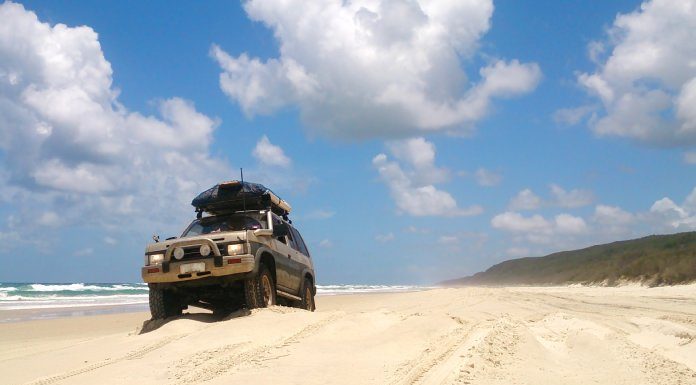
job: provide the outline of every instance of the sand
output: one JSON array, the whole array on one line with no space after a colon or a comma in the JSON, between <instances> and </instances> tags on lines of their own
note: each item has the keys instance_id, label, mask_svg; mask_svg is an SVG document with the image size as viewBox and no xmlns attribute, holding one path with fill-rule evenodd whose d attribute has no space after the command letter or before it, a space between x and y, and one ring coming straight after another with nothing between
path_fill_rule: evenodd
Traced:
<instances>
[{"instance_id":1,"label":"sand","mask_svg":"<svg viewBox=\"0 0 696 385\"><path fill-rule=\"evenodd\" d=\"M229 384L236 383L271 384L696 384L696 285L648 289L641 287L603 288L570 287L552 288L477 288L437 289L422 292L318 297L316 313L281 307L236 313L222 320L205 313L189 314L165 323L146 322L148 313L129 313L0 324L0 384Z\"/></svg>"}]
</instances>

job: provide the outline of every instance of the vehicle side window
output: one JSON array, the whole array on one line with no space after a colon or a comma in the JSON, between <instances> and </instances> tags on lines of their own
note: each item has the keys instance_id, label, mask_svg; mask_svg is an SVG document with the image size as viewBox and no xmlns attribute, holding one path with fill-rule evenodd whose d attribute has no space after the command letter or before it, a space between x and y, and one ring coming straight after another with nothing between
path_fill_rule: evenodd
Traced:
<instances>
[{"instance_id":1,"label":"vehicle side window","mask_svg":"<svg viewBox=\"0 0 696 385\"><path fill-rule=\"evenodd\" d=\"M301 236L301 235L298 230L297 234L302 244L302 246L304 250L303 254L308 257L311 257L310 253L306 245L306 244Z\"/></svg>"},{"instance_id":2,"label":"vehicle side window","mask_svg":"<svg viewBox=\"0 0 696 385\"><path fill-rule=\"evenodd\" d=\"M272 215L273 219L273 222L274 226L278 225L282 223L282 221L279 217L274 214ZM277 239L277 240L285 244L287 244L288 243L285 236L280 236L275 238Z\"/></svg>"},{"instance_id":3,"label":"vehicle side window","mask_svg":"<svg viewBox=\"0 0 696 385\"><path fill-rule=\"evenodd\" d=\"M300 234L295 228L291 227L291 231L293 236L293 238L298 247L296 250L308 257L310 256L306 246Z\"/></svg>"},{"instance_id":4,"label":"vehicle side window","mask_svg":"<svg viewBox=\"0 0 696 385\"><path fill-rule=\"evenodd\" d=\"M293 228L290 226L289 225L289 230L290 230L287 236L288 240L289 240L289 244L294 250L299 251L301 252L299 248L295 237L294 236Z\"/></svg>"}]
</instances>

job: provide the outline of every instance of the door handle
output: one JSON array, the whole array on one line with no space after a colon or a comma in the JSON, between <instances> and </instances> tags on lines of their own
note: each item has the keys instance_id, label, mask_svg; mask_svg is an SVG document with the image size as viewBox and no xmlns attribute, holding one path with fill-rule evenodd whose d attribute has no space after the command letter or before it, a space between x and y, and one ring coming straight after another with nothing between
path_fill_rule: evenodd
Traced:
<instances>
[{"instance_id":1,"label":"door handle","mask_svg":"<svg viewBox=\"0 0 696 385\"><path fill-rule=\"evenodd\" d=\"M288 253L288 258L292 259L291 255L289 254Z\"/></svg>"}]
</instances>

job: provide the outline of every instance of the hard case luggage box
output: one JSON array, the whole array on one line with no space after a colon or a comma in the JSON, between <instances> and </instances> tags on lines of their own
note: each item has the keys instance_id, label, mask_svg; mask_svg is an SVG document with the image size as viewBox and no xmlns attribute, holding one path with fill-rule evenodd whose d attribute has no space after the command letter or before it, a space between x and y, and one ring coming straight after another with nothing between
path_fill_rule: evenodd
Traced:
<instances>
[{"instance_id":1,"label":"hard case luggage box","mask_svg":"<svg viewBox=\"0 0 696 385\"><path fill-rule=\"evenodd\" d=\"M198 212L207 212L211 214L216 215L244 210L260 210L270 208L278 215L285 215L289 214L291 210L291 206L262 184L234 180L232 181L220 183L201 193L197 197L193 199L192 204Z\"/></svg>"}]
</instances>

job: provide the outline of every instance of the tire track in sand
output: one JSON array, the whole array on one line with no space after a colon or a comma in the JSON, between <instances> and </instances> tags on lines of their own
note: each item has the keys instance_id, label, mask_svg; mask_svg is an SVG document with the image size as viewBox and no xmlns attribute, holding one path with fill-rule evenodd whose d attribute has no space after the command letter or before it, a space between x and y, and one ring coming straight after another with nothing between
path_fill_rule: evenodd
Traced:
<instances>
[{"instance_id":1,"label":"tire track in sand","mask_svg":"<svg viewBox=\"0 0 696 385\"><path fill-rule=\"evenodd\" d=\"M315 334L324 327L333 323L344 316L344 312L338 312L330 315L317 322L308 325L291 335L276 342L255 347L248 349L244 349L250 342L228 345L214 349L196 352L180 360L171 370L176 383L182 385L206 382L223 375L233 369L243 365L254 366L259 365L264 361L277 358L284 355L278 355L279 351ZM210 359L200 359L201 356L216 358Z\"/></svg>"},{"instance_id":2,"label":"tire track in sand","mask_svg":"<svg viewBox=\"0 0 696 385\"><path fill-rule=\"evenodd\" d=\"M134 350L122 356L112 359L108 359L70 371L60 374L44 378L27 383L27 385L47 385L62 381L66 379L93 371L117 363L128 360L139 359L145 355L161 348L171 343L188 335L189 334L180 334L166 337L154 343L146 345L140 348Z\"/></svg>"},{"instance_id":3,"label":"tire track in sand","mask_svg":"<svg viewBox=\"0 0 696 385\"><path fill-rule=\"evenodd\" d=\"M512 319L508 314L503 314L499 319L492 323L491 327L488 329L482 339L472 346L468 347L468 352L462 356L461 365L455 378L448 379L448 383L465 384L475 383L483 376L487 376L494 372L501 372L504 367L515 355L517 351L516 348L520 340L519 331L519 321Z\"/></svg>"},{"instance_id":4,"label":"tire track in sand","mask_svg":"<svg viewBox=\"0 0 696 385\"><path fill-rule=\"evenodd\" d=\"M618 348L620 353L625 359L636 363L646 378L649 378L652 383L676 385L696 384L696 372L685 365L667 357L659 353L654 349L649 349L635 343L629 339L629 334L623 330L617 329L616 333L612 335L611 339L614 345Z\"/></svg>"},{"instance_id":5,"label":"tire track in sand","mask_svg":"<svg viewBox=\"0 0 696 385\"><path fill-rule=\"evenodd\" d=\"M392 385L406 385L417 384L436 368L447 362L453 357L454 353L459 351L462 345L466 342L477 325L470 324L458 317L450 316L450 318L457 322L458 326L430 341L426 348L416 357L404 363L395 371L389 384Z\"/></svg>"},{"instance_id":6,"label":"tire track in sand","mask_svg":"<svg viewBox=\"0 0 696 385\"><path fill-rule=\"evenodd\" d=\"M611 313L592 310L592 307L604 306L606 304L549 294L544 296L555 299L544 304L551 308L562 311L575 317L587 319L611 331L606 341L616 352L617 356L632 364L654 383L685 384L696 384L696 371L681 363L661 354L656 350L641 346L630 340L631 331L626 329L626 325L639 327L629 319L634 316L652 317L656 319L669 321L689 327L696 325L696 318L692 314L670 309L658 309L626 305L612 306L608 307L615 309L619 308L624 309L624 313L619 312ZM637 312L636 309L650 309L651 312ZM559 301L567 299L564 303Z\"/></svg>"}]
</instances>

